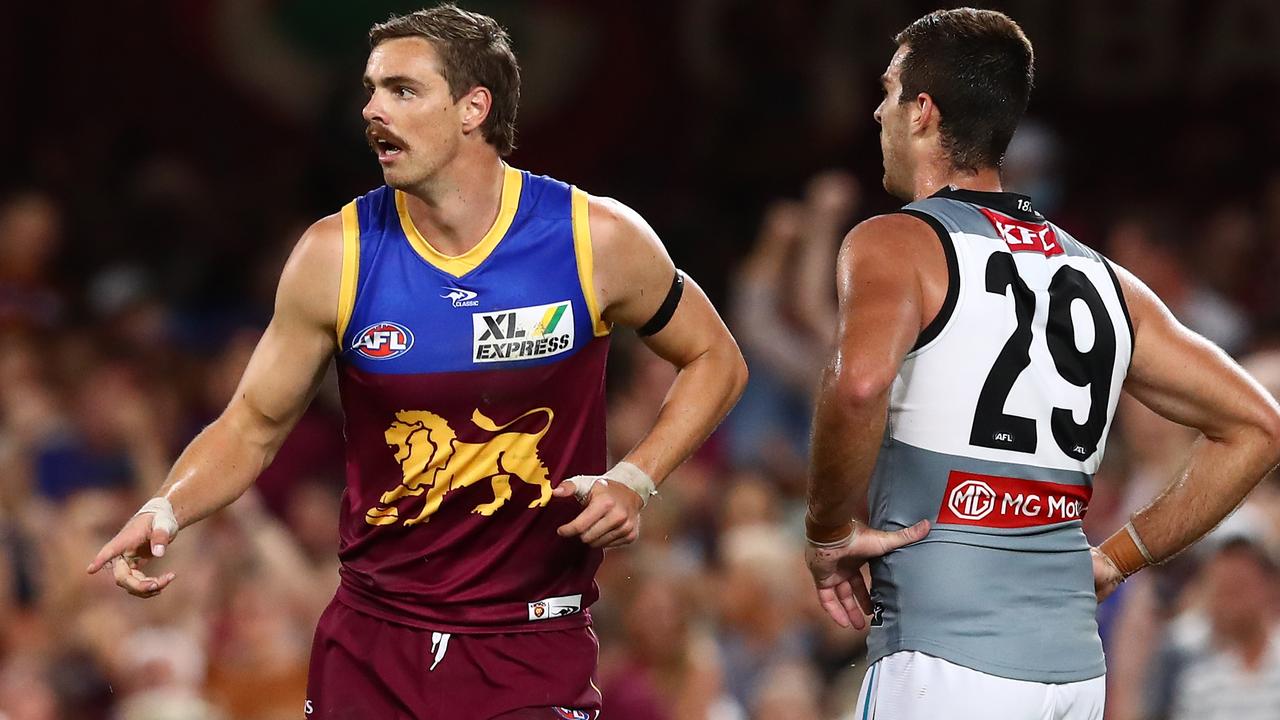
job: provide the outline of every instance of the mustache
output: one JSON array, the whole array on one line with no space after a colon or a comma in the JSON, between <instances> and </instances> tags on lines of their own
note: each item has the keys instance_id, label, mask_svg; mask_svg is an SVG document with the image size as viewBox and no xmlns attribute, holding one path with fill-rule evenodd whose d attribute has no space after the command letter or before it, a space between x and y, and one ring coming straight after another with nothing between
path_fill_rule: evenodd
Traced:
<instances>
[{"instance_id":1,"label":"mustache","mask_svg":"<svg viewBox=\"0 0 1280 720\"><path fill-rule=\"evenodd\" d=\"M365 132L366 140L369 146L376 151L377 147L376 140L382 140L403 149L407 147L403 140L393 133L388 130L384 125L370 123L366 128Z\"/></svg>"}]
</instances>

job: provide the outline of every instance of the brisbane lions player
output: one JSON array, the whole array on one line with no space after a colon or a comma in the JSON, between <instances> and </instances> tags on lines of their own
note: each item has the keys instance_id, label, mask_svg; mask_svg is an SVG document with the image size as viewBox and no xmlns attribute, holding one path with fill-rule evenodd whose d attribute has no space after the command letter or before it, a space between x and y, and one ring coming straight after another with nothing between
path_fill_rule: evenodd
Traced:
<instances>
[{"instance_id":1,"label":"brisbane lions player","mask_svg":"<svg viewBox=\"0 0 1280 720\"><path fill-rule=\"evenodd\" d=\"M340 520L341 588L319 623L313 647L305 712L311 718L596 718L602 702L593 680L598 649L587 609L599 594L593 578L605 550L636 540L641 509L658 484L694 451L733 405L746 380L745 365L732 337L699 287L676 270L653 230L633 211L616 202L505 164L512 147L521 75L505 31L491 18L445 5L375 25L363 82L370 96L363 113L386 183L315 224L303 235L283 273L273 317L228 408L182 454L158 494L98 553L89 570L111 564L119 586L144 598L162 592L174 576L148 577L138 566L163 552L179 531L231 502L251 485L309 403L331 359L336 360L345 419L347 485ZM650 348L679 369L653 428L621 462L606 468L604 373L610 331L615 324L636 329Z\"/></svg>"}]
</instances>

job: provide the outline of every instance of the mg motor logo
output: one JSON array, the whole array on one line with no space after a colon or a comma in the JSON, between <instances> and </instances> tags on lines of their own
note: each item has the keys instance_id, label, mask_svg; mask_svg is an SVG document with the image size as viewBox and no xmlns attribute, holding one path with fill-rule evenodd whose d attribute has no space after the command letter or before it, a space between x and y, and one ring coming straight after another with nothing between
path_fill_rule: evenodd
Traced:
<instances>
[{"instance_id":1,"label":"mg motor logo","mask_svg":"<svg viewBox=\"0 0 1280 720\"><path fill-rule=\"evenodd\" d=\"M986 483L979 480L966 480L953 488L948 498L948 507L955 516L964 520L980 520L988 515L994 509L996 500L996 492Z\"/></svg>"},{"instance_id":2,"label":"mg motor logo","mask_svg":"<svg viewBox=\"0 0 1280 720\"><path fill-rule=\"evenodd\" d=\"M937 518L937 523L1008 529L1034 527L1081 521L1085 514L1092 493L1090 484L1073 484L1022 478L1015 478L951 471Z\"/></svg>"},{"instance_id":3,"label":"mg motor logo","mask_svg":"<svg viewBox=\"0 0 1280 720\"><path fill-rule=\"evenodd\" d=\"M358 334L352 346L353 350L370 359L381 360L393 358L402 355L412 347L414 339L412 334L405 326L391 322L380 322L366 328Z\"/></svg>"}]
</instances>

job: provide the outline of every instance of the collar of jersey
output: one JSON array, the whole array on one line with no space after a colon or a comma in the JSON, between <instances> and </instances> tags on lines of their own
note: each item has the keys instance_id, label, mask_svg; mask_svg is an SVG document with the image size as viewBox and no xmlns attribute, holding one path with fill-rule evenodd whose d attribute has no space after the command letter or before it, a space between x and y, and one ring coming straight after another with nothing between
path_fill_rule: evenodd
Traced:
<instances>
[{"instance_id":1,"label":"collar of jersey","mask_svg":"<svg viewBox=\"0 0 1280 720\"><path fill-rule=\"evenodd\" d=\"M505 164L504 178L499 211L493 224L479 243L460 255L447 255L434 248L422 235L414 224L407 207L406 195L399 190L395 190L395 202L402 229L410 245L425 261L449 275L460 278L476 268L490 255L509 230L517 211L522 190L523 173Z\"/></svg>"},{"instance_id":2,"label":"collar of jersey","mask_svg":"<svg viewBox=\"0 0 1280 720\"><path fill-rule=\"evenodd\" d=\"M930 196L956 200L992 209L1019 220L1041 223L1045 222L1044 217L1032 207L1031 198L1026 195L1009 192L996 192L980 191L948 187L944 187ZM1019 201L1023 202L1031 210L1025 211L1019 208Z\"/></svg>"}]
</instances>

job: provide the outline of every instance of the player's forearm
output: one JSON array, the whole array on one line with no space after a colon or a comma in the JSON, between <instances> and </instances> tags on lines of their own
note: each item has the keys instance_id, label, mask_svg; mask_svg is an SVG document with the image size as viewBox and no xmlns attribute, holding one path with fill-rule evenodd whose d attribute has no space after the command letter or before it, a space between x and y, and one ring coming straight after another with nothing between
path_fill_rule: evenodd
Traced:
<instances>
[{"instance_id":1,"label":"player's forearm","mask_svg":"<svg viewBox=\"0 0 1280 720\"><path fill-rule=\"evenodd\" d=\"M1179 478L1154 501L1134 516L1132 521L1134 529L1153 558L1159 562L1174 556L1208 532L1226 517L1280 460L1280 448L1274 435L1260 428L1246 427L1230 436L1219 439L1202 438L1195 446L1186 468Z\"/></svg>"},{"instance_id":2,"label":"player's forearm","mask_svg":"<svg viewBox=\"0 0 1280 720\"><path fill-rule=\"evenodd\" d=\"M650 431L624 459L647 472L657 485L688 458L706 439L732 408L744 389L747 378L747 367L733 342L729 341L709 349L680 369Z\"/></svg>"},{"instance_id":3,"label":"player's forearm","mask_svg":"<svg viewBox=\"0 0 1280 720\"><path fill-rule=\"evenodd\" d=\"M829 368L824 374L814 418L808 488L808 522L815 527L836 530L845 526L851 520L868 521L867 494L871 477L885 430L889 397L889 384L860 383Z\"/></svg>"},{"instance_id":4,"label":"player's forearm","mask_svg":"<svg viewBox=\"0 0 1280 720\"><path fill-rule=\"evenodd\" d=\"M166 481L157 494L168 499L172 505L180 527L191 525L234 501L247 490L270 462L287 430L256 423L245 417L246 412L233 407L202 431L187 447L172 468Z\"/></svg>"}]
</instances>

